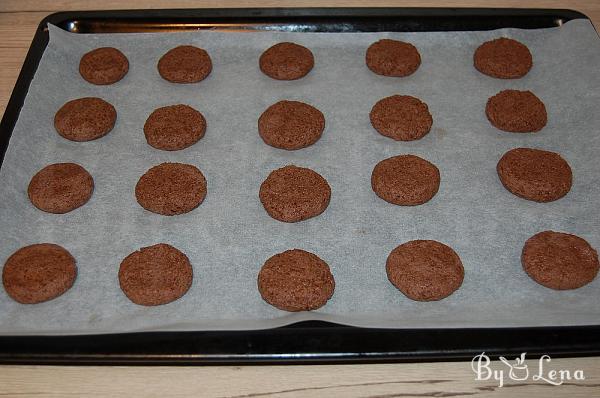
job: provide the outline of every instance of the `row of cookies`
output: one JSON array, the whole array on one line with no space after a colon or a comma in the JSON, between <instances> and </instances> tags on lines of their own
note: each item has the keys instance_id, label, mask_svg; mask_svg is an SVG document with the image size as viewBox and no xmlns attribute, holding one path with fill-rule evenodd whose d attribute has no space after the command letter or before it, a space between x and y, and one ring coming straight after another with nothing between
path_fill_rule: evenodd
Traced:
<instances>
[{"instance_id":1,"label":"row of cookies","mask_svg":"<svg viewBox=\"0 0 600 398\"><path fill-rule=\"evenodd\" d=\"M298 101L282 100L268 107L258 118L258 133L265 143L276 148L291 150L298 150L314 144L321 138L325 125L325 118L322 112L311 105ZM143 127L143 131L148 144L157 149L171 151L184 149L198 142L205 135L207 123L202 113L188 105L177 104L158 108L149 115ZM434 121L426 103L417 98L406 95L394 95L382 99L375 103L369 114L370 122L374 129L382 135L400 141L409 141L421 139L429 133ZM112 130L117 119L117 112L113 105L100 98L94 97L86 97L68 101L55 114L54 125L57 132L64 138L79 142L95 140L104 136ZM543 102L530 91L504 90L488 99L485 110L488 120L498 129L510 132L537 132L547 124L547 114Z\"/></svg>"},{"instance_id":2,"label":"row of cookies","mask_svg":"<svg viewBox=\"0 0 600 398\"><path fill-rule=\"evenodd\" d=\"M257 277L258 292L266 302L279 309L287 311L303 311L314 310L324 306L334 293L335 281L328 264L315 254L299 249L294 249L273 255L262 266ZM448 297L462 285L464 277L464 268L460 258L453 249L439 242L430 240L413 240L400 245L389 253L385 266L388 280L408 298L418 301L436 301ZM180 298L191 288L194 272L187 255L170 245L162 243L136 250L121 261L118 272L119 285L126 297L136 304L146 306L164 305ZM54 299L69 290L73 285L77 276L76 260L66 249L55 244L44 243L23 247L11 255L5 263L2 274L3 286L8 295L20 304L35 304ZM583 239L573 235L549 231L544 231L533 236L526 241L521 254L521 260L524 271L536 282L546 287L559 290L579 288L591 282L597 274L600 266L596 251Z\"/></svg>"},{"instance_id":3,"label":"row of cookies","mask_svg":"<svg viewBox=\"0 0 600 398\"><path fill-rule=\"evenodd\" d=\"M505 38L500 38L483 43L474 52L474 65L477 70L492 77L508 79L518 78L526 75L533 65L532 56L528 48L516 40ZM398 40L382 39L370 45L365 53L365 61L368 68L375 73L384 76L403 77L413 74L421 65L421 57L415 45ZM266 75L276 80L297 80L308 74L314 68L314 54L307 48L292 42L283 42L274 45L263 52L259 59L260 70ZM159 59L157 66L158 72L165 80L175 83L195 83L204 80L212 70L212 61L206 50L190 45L183 45L171 49ZM80 61L79 72L86 81L98 85L109 85L117 82L125 76L129 69L129 60L120 50L110 47L102 47L91 51L83 55Z\"/></svg>"},{"instance_id":4,"label":"row of cookies","mask_svg":"<svg viewBox=\"0 0 600 398\"><path fill-rule=\"evenodd\" d=\"M559 155L552 152L528 148L516 148L505 153L498 162L496 167L499 178L504 187L512 193L522 198L539 202L550 202L564 197L572 187L572 171L568 163ZM315 171L307 168L289 165L271 172L261 185L259 191L259 198L265 209L272 218L286 222L297 222L319 215L328 207L332 191L325 178ZM135 187L135 199L145 209L155 213L169 216L186 213L198 207L205 199L207 192L207 182L202 172L193 165L178 163L163 163L149 169L140 178ZM371 187L377 196L392 204L406 206L420 205L432 199L440 188L440 170L429 161L414 155L399 155L382 160L374 166L371 176ZM55 163L41 169L31 179L27 190L29 199L34 206L43 211L59 214L67 213L85 204L91 198L94 188L94 179L86 169L76 163Z\"/></svg>"}]
</instances>

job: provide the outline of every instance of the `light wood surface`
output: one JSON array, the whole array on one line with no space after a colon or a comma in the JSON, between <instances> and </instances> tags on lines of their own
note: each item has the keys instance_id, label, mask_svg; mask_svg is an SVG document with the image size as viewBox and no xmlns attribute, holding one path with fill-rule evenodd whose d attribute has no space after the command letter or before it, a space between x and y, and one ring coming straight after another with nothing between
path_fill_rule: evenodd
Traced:
<instances>
[{"instance_id":1,"label":"light wood surface","mask_svg":"<svg viewBox=\"0 0 600 398\"><path fill-rule=\"evenodd\" d=\"M404 397L460 397L465 396L488 397L506 396L513 397L600 397L600 357L580 358L553 359L546 369L582 370L585 376L584 381L570 380L559 386L552 386L542 381L509 381L501 389L495 380L476 381L470 362L358 365L175 367L61 367L39 366L0 366L0 397L94 397L98 396L155 397L177 396L212 397L377 397L381 398ZM380 7L492 7L571 8L582 12L590 17L596 26L600 26L600 0L504 0L493 2L483 0L475 1L366 1L360 0L313 1L206 0L202 2L191 0L99 1L0 0L0 111L3 112L19 72L37 25L41 19L52 12L70 10L152 8L247 7L375 6ZM531 372L537 373L538 361L527 361ZM508 368L499 362L494 362L489 367L499 370Z\"/></svg>"}]
</instances>

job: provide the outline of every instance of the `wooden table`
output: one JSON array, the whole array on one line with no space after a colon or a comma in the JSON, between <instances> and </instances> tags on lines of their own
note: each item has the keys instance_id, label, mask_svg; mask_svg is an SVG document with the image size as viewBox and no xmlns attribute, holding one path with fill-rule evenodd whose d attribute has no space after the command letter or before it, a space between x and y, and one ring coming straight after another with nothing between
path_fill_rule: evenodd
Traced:
<instances>
[{"instance_id":1,"label":"wooden table","mask_svg":"<svg viewBox=\"0 0 600 398\"><path fill-rule=\"evenodd\" d=\"M495 380L475 381L470 362L360 365L178 367L60 367L38 366L0 366L0 396L38 397L91 396L163 397L168 396L223 397L328 397L332 396L355 397L440 397L473 396L487 397L504 395L514 397L570 396L574 397L600 396L600 357L555 359L546 368L584 370L585 381L571 380L560 386L552 386L542 381L509 382L501 389ZM0 111L4 110L37 25L42 18L55 11L97 9L214 7L367 6L478 7L494 6L511 7L569 8L583 12L591 18L596 26L600 26L600 0L499 0L494 3L482 0L476 1L389 1L373 0L369 2L360 0L312 1L307 0L285 1L248 0L244 1L208 0L201 2L190 0L157 0L135 1L105 0L101 2L86 0L69 1L61 0L1 0L0 6ZM527 361L530 369L538 370L538 361ZM502 370L502 364L494 362L490 368Z\"/></svg>"}]
</instances>

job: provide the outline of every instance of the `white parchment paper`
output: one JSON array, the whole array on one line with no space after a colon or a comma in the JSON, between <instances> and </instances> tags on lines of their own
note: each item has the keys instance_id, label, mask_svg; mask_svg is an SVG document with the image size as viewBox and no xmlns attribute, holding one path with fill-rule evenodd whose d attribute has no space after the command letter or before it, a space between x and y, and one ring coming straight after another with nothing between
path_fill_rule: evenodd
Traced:
<instances>
[{"instance_id":1,"label":"white parchment paper","mask_svg":"<svg viewBox=\"0 0 600 398\"><path fill-rule=\"evenodd\" d=\"M599 211L600 195L600 41L589 20L576 20L553 29L425 33L269 33L197 32L150 34L70 34L51 26L49 43L30 88L0 171L0 263L25 244L52 242L66 247L77 260L78 276L73 288L55 300L35 305L16 304L0 288L0 334L74 334L161 330L254 329L274 327L302 320L319 319L360 326L410 328L535 326L596 324L600 323L600 279L574 291L554 291L536 284L521 269L520 252L527 237L546 229L575 233L600 249ZM315 252L329 264L337 282L334 296L327 305L312 313L284 313L263 302L256 288L257 271L269 256L293 247ZM410 301L387 281L384 262L392 248L412 239L434 239L448 244L459 254L466 270L463 286L443 301L426 303ZM169 243L186 253L194 267L194 284L182 299L163 306L147 308L131 303L120 290L117 275L120 261L135 249L161 242ZM575 174L572 190L565 198L545 205L520 199L502 187L494 168L506 150L522 146L557 151L569 162ZM320 217L289 225L269 218L258 200L258 187L271 170L289 164L310 167L326 177L332 188L332 203ZM134 199L134 186L141 175L152 166L166 161L189 163L200 168L208 180L208 196L202 206L183 216L165 217L143 210ZM377 197L370 188L370 174L375 164L386 157L413 153L435 163L441 171L441 189L429 203L415 207L392 206ZM32 176L41 168L55 162L78 162L94 176L96 190L88 204L63 216L45 213L32 206L25 191ZM289 152L265 145L257 133L257 119L268 106L282 99L301 100L319 108L327 118L323 138L310 148ZM432 131L418 142L396 142L378 134L370 125L368 113L377 100L396 93L416 96L428 104L434 120ZM192 147L176 152L158 151L147 144L142 131L145 120L156 107L179 103L191 105L206 116L208 127L205 137ZM97 141L73 143L60 137L53 128L53 115L66 101L83 96L100 96L114 105L119 115L113 131ZM530 89L547 104L548 124L539 134L513 134L496 130L486 119L484 111L487 99L502 89ZM533 53L534 67L523 79L514 80L493 79L478 72L472 66L472 53L481 42L504 35L525 43ZM421 52L422 64L416 73L403 79L377 76L365 67L364 54L369 44L386 37L412 42ZM176 86L158 76L156 62L170 47L188 43L208 50L214 69L205 82ZM271 80L258 69L259 54L278 41L294 41L313 50L316 66L304 79L288 82ZM130 59L130 71L122 81L110 86L95 86L84 81L77 72L81 55L100 46L116 46Z\"/></svg>"}]
</instances>

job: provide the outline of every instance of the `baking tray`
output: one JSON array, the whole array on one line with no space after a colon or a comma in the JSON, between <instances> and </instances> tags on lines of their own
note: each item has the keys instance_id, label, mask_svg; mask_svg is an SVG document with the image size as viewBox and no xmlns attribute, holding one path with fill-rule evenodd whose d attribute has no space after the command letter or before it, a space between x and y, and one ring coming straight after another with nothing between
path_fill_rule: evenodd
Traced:
<instances>
[{"instance_id":1,"label":"baking tray","mask_svg":"<svg viewBox=\"0 0 600 398\"><path fill-rule=\"evenodd\" d=\"M584 356L600 354L600 325L564 327L449 329L383 329L351 327L324 322L310 321L273 329L244 331L153 332L120 334L64 336L0 336L0 363L77 364L222 364L360 362L457 360L469 359L482 352L493 358L503 355L517 355L525 351L530 358L546 354L553 356ZM556 27L572 19L588 19L585 15L572 10L519 9L382 8L293 8L289 9L219 9L143 10L64 12L49 15L39 25L0 125L0 163L3 158L30 84L49 39L47 24L51 23L73 33L114 33L194 30L203 29L308 32L445 31L487 30L511 27L529 29Z\"/></svg>"}]
</instances>

